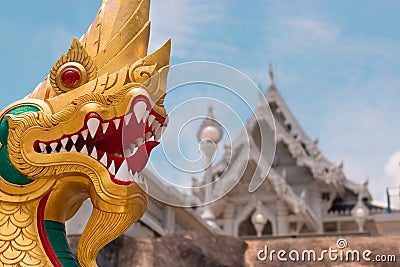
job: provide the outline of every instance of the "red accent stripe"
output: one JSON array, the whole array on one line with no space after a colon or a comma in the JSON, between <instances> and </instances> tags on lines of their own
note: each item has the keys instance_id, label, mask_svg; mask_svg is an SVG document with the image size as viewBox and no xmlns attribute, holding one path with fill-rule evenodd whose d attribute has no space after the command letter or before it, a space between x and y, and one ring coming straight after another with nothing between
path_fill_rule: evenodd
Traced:
<instances>
[{"instance_id":1,"label":"red accent stripe","mask_svg":"<svg viewBox=\"0 0 400 267\"><path fill-rule=\"evenodd\" d=\"M40 239L44 248L46 254L49 258L54 267L63 267L61 263L59 261L53 249L47 236L44 224L44 212L47 201L50 193L46 194L41 200L39 204L37 216L37 222Z\"/></svg>"}]
</instances>

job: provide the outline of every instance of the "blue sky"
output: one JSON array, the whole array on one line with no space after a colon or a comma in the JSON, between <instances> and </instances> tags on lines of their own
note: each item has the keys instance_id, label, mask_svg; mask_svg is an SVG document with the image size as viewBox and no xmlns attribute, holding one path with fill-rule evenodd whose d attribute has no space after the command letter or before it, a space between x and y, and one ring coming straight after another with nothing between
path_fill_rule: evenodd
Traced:
<instances>
[{"instance_id":1,"label":"blue sky","mask_svg":"<svg viewBox=\"0 0 400 267\"><path fill-rule=\"evenodd\" d=\"M230 65L246 74L257 83L266 88L268 84L268 64L273 63L277 86L300 123L311 138L319 137L319 146L329 160L338 163L343 159L345 172L350 179L362 182L369 176L370 190L376 200L384 200L385 186L397 186L400 181L399 161L400 155L399 137L400 127L398 122L400 91L400 47L399 18L400 1L266 1L262 0L244 1L153 0L152 5L152 33L150 51L158 47L170 36L173 40L172 64L196 60L210 60ZM2 107L28 94L46 75L59 56L67 51L73 36L79 37L86 31L96 14L101 1L63 1L51 0L39 1L17 0L3 2L0 11L0 66L2 81L2 95L0 102Z\"/></svg>"}]
</instances>

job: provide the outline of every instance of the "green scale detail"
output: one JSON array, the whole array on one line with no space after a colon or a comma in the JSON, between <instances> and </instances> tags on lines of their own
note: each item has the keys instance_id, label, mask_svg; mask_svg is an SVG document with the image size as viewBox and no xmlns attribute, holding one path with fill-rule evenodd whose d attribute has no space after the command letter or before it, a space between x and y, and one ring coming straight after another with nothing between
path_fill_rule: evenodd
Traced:
<instances>
[{"instance_id":1,"label":"green scale detail","mask_svg":"<svg viewBox=\"0 0 400 267\"><path fill-rule=\"evenodd\" d=\"M8 143L7 145L8 137L8 133L9 129L8 122L4 116L0 123L0 141L2 145L0 149L0 174L2 178L11 183L20 185L24 185L28 184L34 180L28 178L22 174L14 167L10 161L8 151ZM16 115L28 112L37 112L40 110L36 107L32 106L23 106L13 109L6 114Z\"/></svg>"},{"instance_id":2,"label":"green scale detail","mask_svg":"<svg viewBox=\"0 0 400 267\"><path fill-rule=\"evenodd\" d=\"M59 261L63 267L79 267L79 266L71 250L67 241L65 229L65 225L62 223L53 221L45 220L44 225L46 230L46 234L55 253Z\"/></svg>"}]
</instances>

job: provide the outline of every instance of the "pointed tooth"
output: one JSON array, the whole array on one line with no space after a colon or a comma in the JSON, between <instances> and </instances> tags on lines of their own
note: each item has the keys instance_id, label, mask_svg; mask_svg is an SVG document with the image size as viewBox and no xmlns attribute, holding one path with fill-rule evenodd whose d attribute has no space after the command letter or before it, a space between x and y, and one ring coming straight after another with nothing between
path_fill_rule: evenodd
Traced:
<instances>
[{"instance_id":1,"label":"pointed tooth","mask_svg":"<svg viewBox=\"0 0 400 267\"><path fill-rule=\"evenodd\" d=\"M97 160L97 155L98 157L97 153L97 150L95 146L94 145L92 152L90 156L93 158Z\"/></svg>"},{"instance_id":2,"label":"pointed tooth","mask_svg":"<svg viewBox=\"0 0 400 267\"><path fill-rule=\"evenodd\" d=\"M67 152L67 150L63 147L61 147L60 152Z\"/></svg>"},{"instance_id":3,"label":"pointed tooth","mask_svg":"<svg viewBox=\"0 0 400 267\"><path fill-rule=\"evenodd\" d=\"M64 149L67 144L69 139L67 138L65 138L61 140L62 147L63 147Z\"/></svg>"},{"instance_id":4,"label":"pointed tooth","mask_svg":"<svg viewBox=\"0 0 400 267\"><path fill-rule=\"evenodd\" d=\"M147 132L145 135L145 142L149 141L150 137L151 139L152 133L151 132Z\"/></svg>"},{"instance_id":5,"label":"pointed tooth","mask_svg":"<svg viewBox=\"0 0 400 267\"><path fill-rule=\"evenodd\" d=\"M132 154L133 152L134 151L136 147L135 143L131 143L130 142L129 147L131 151Z\"/></svg>"},{"instance_id":6,"label":"pointed tooth","mask_svg":"<svg viewBox=\"0 0 400 267\"><path fill-rule=\"evenodd\" d=\"M55 143L51 143L50 146L53 152L54 151L55 151L58 144L59 143L53 142Z\"/></svg>"},{"instance_id":7,"label":"pointed tooth","mask_svg":"<svg viewBox=\"0 0 400 267\"><path fill-rule=\"evenodd\" d=\"M138 122L140 122L146 110L147 106L145 102L143 101L139 101L141 102L137 102L134 107L134 111L137 123Z\"/></svg>"},{"instance_id":8,"label":"pointed tooth","mask_svg":"<svg viewBox=\"0 0 400 267\"><path fill-rule=\"evenodd\" d=\"M115 175L115 168L114 161L113 159L109 168L108 167L109 172L113 175Z\"/></svg>"},{"instance_id":9,"label":"pointed tooth","mask_svg":"<svg viewBox=\"0 0 400 267\"><path fill-rule=\"evenodd\" d=\"M161 126L159 122L157 121L156 120L153 124L154 128L153 127L153 132L156 133L160 127Z\"/></svg>"},{"instance_id":10,"label":"pointed tooth","mask_svg":"<svg viewBox=\"0 0 400 267\"><path fill-rule=\"evenodd\" d=\"M129 179L130 174L129 172L128 165L126 160L124 160L118 171L115 175L115 178L121 181L128 181Z\"/></svg>"},{"instance_id":11,"label":"pointed tooth","mask_svg":"<svg viewBox=\"0 0 400 267\"><path fill-rule=\"evenodd\" d=\"M142 145L144 140L142 137L138 137L135 142L138 147Z\"/></svg>"},{"instance_id":12,"label":"pointed tooth","mask_svg":"<svg viewBox=\"0 0 400 267\"><path fill-rule=\"evenodd\" d=\"M90 118L87 122L87 126L90 134L93 139L96 134L97 130L100 124L100 123L99 119L95 118Z\"/></svg>"},{"instance_id":13,"label":"pointed tooth","mask_svg":"<svg viewBox=\"0 0 400 267\"><path fill-rule=\"evenodd\" d=\"M161 128L158 128L155 133L155 141L157 141L161 138L162 130Z\"/></svg>"},{"instance_id":14,"label":"pointed tooth","mask_svg":"<svg viewBox=\"0 0 400 267\"><path fill-rule=\"evenodd\" d=\"M125 159L126 158L130 156L131 154L131 150L128 148L124 149L124 153L123 151L124 154Z\"/></svg>"},{"instance_id":15,"label":"pointed tooth","mask_svg":"<svg viewBox=\"0 0 400 267\"><path fill-rule=\"evenodd\" d=\"M151 126L155 119L155 116L153 115L149 115L148 120L148 126Z\"/></svg>"},{"instance_id":16,"label":"pointed tooth","mask_svg":"<svg viewBox=\"0 0 400 267\"><path fill-rule=\"evenodd\" d=\"M88 133L89 132L87 128L86 130L82 131L81 134L84 140L86 141L88 134Z\"/></svg>"},{"instance_id":17,"label":"pointed tooth","mask_svg":"<svg viewBox=\"0 0 400 267\"><path fill-rule=\"evenodd\" d=\"M107 153L104 153L102 159L101 157L100 161L103 165L107 167Z\"/></svg>"},{"instance_id":18,"label":"pointed tooth","mask_svg":"<svg viewBox=\"0 0 400 267\"><path fill-rule=\"evenodd\" d=\"M45 152L46 150L46 145L43 143L39 143L40 152Z\"/></svg>"},{"instance_id":19,"label":"pointed tooth","mask_svg":"<svg viewBox=\"0 0 400 267\"><path fill-rule=\"evenodd\" d=\"M142 121L145 122L146 122L146 121L148 118L150 111L148 110L146 110L143 116Z\"/></svg>"},{"instance_id":20,"label":"pointed tooth","mask_svg":"<svg viewBox=\"0 0 400 267\"><path fill-rule=\"evenodd\" d=\"M132 116L132 113L129 113L125 115L124 118L125 125L127 125L129 123Z\"/></svg>"},{"instance_id":21,"label":"pointed tooth","mask_svg":"<svg viewBox=\"0 0 400 267\"><path fill-rule=\"evenodd\" d=\"M113 122L115 126L116 130L118 130L120 123L121 119L114 119Z\"/></svg>"},{"instance_id":22,"label":"pointed tooth","mask_svg":"<svg viewBox=\"0 0 400 267\"><path fill-rule=\"evenodd\" d=\"M105 134L108 128L109 124L109 122L105 122L107 123L102 123L102 126L103 134Z\"/></svg>"},{"instance_id":23,"label":"pointed tooth","mask_svg":"<svg viewBox=\"0 0 400 267\"><path fill-rule=\"evenodd\" d=\"M70 152L77 152L75 145L72 145Z\"/></svg>"},{"instance_id":24,"label":"pointed tooth","mask_svg":"<svg viewBox=\"0 0 400 267\"><path fill-rule=\"evenodd\" d=\"M75 145L78 138L78 135L73 135L71 138L71 140L73 141L73 145L74 143Z\"/></svg>"},{"instance_id":25,"label":"pointed tooth","mask_svg":"<svg viewBox=\"0 0 400 267\"><path fill-rule=\"evenodd\" d=\"M88 151L86 145L83 145L85 146L81 149L80 153L82 153L88 155Z\"/></svg>"}]
</instances>

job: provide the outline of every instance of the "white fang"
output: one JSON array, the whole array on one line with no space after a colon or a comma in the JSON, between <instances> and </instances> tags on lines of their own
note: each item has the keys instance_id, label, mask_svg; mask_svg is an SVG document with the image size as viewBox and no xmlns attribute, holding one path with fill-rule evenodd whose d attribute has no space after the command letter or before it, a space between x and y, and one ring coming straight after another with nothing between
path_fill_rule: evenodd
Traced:
<instances>
[{"instance_id":1,"label":"white fang","mask_svg":"<svg viewBox=\"0 0 400 267\"><path fill-rule=\"evenodd\" d=\"M146 122L146 121L149 116L150 111L146 110L143 116L142 121L145 122Z\"/></svg>"},{"instance_id":2,"label":"white fang","mask_svg":"<svg viewBox=\"0 0 400 267\"><path fill-rule=\"evenodd\" d=\"M75 145L78 138L78 135L73 135L71 138L72 141L74 145Z\"/></svg>"},{"instance_id":3,"label":"white fang","mask_svg":"<svg viewBox=\"0 0 400 267\"><path fill-rule=\"evenodd\" d=\"M124 153L123 153L125 158L129 157L131 154L131 150L129 148L125 148L127 149L124 149Z\"/></svg>"},{"instance_id":4,"label":"white fang","mask_svg":"<svg viewBox=\"0 0 400 267\"><path fill-rule=\"evenodd\" d=\"M121 181L129 181L130 174L129 171L128 167L127 162L128 161L124 160L118 171L115 176L115 178Z\"/></svg>"},{"instance_id":5,"label":"white fang","mask_svg":"<svg viewBox=\"0 0 400 267\"><path fill-rule=\"evenodd\" d=\"M145 102L143 101L139 101L141 102L136 103L134 107L134 111L136 118L137 122L140 122L146 110L147 106Z\"/></svg>"},{"instance_id":6,"label":"white fang","mask_svg":"<svg viewBox=\"0 0 400 267\"><path fill-rule=\"evenodd\" d=\"M103 165L107 167L107 153L104 153L102 159L101 157L100 161Z\"/></svg>"},{"instance_id":7,"label":"white fang","mask_svg":"<svg viewBox=\"0 0 400 267\"><path fill-rule=\"evenodd\" d=\"M102 123L102 126L103 134L105 134L108 128L109 124L109 122L105 122L107 123Z\"/></svg>"},{"instance_id":8,"label":"white fang","mask_svg":"<svg viewBox=\"0 0 400 267\"><path fill-rule=\"evenodd\" d=\"M96 118L90 118L87 122L87 126L90 134L92 138L94 137L100 124L100 121Z\"/></svg>"},{"instance_id":9,"label":"white fang","mask_svg":"<svg viewBox=\"0 0 400 267\"><path fill-rule=\"evenodd\" d=\"M115 169L114 160L113 160L109 168L109 172L113 175L115 175Z\"/></svg>"},{"instance_id":10,"label":"white fang","mask_svg":"<svg viewBox=\"0 0 400 267\"><path fill-rule=\"evenodd\" d=\"M67 144L69 139L67 138L65 138L61 140L62 147L65 148Z\"/></svg>"},{"instance_id":11,"label":"white fang","mask_svg":"<svg viewBox=\"0 0 400 267\"><path fill-rule=\"evenodd\" d=\"M126 114L124 117L124 121L126 126L128 124L132 116L132 113L128 113L130 114Z\"/></svg>"},{"instance_id":12,"label":"white fang","mask_svg":"<svg viewBox=\"0 0 400 267\"><path fill-rule=\"evenodd\" d=\"M55 142L53 143L51 143L50 146L53 152L54 151L55 151L58 144Z\"/></svg>"},{"instance_id":13,"label":"white fang","mask_svg":"<svg viewBox=\"0 0 400 267\"><path fill-rule=\"evenodd\" d=\"M155 116L153 115L149 115L148 120L148 126L151 126L155 119Z\"/></svg>"},{"instance_id":14,"label":"white fang","mask_svg":"<svg viewBox=\"0 0 400 267\"><path fill-rule=\"evenodd\" d=\"M46 151L46 145L43 143L39 143L39 147L41 151L42 152Z\"/></svg>"},{"instance_id":15,"label":"white fang","mask_svg":"<svg viewBox=\"0 0 400 267\"><path fill-rule=\"evenodd\" d=\"M88 155L88 151L86 145L83 145L85 146L81 149L80 153L82 153Z\"/></svg>"},{"instance_id":16,"label":"white fang","mask_svg":"<svg viewBox=\"0 0 400 267\"><path fill-rule=\"evenodd\" d=\"M83 131L82 130L81 134L85 141L86 141L88 134L88 129L87 129Z\"/></svg>"},{"instance_id":17,"label":"white fang","mask_svg":"<svg viewBox=\"0 0 400 267\"><path fill-rule=\"evenodd\" d=\"M113 120L116 130L118 130L120 123L121 119L115 119Z\"/></svg>"},{"instance_id":18,"label":"white fang","mask_svg":"<svg viewBox=\"0 0 400 267\"><path fill-rule=\"evenodd\" d=\"M93 158L97 160L97 155L98 157L97 153L97 150L95 146L94 145L92 152L90 156Z\"/></svg>"}]
</instances>

